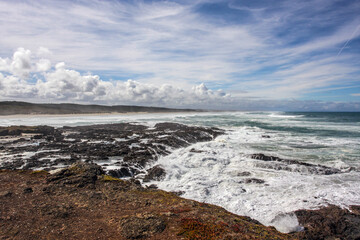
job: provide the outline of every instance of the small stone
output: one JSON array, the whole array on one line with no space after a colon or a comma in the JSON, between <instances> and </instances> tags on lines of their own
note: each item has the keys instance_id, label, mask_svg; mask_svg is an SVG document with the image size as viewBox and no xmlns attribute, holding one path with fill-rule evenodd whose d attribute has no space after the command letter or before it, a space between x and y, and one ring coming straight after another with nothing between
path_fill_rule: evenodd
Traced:
<instances>
[{"instance_id":1,"label":"small stone","mask_svg":"<svg viewBox=\"0 0 360 240\"><path fill-rule=\"evenodd\" d=\"M246 172L241 172L237 173L237 176L250 176L251 174L252 173L248 172L244 171Z\"/></svg>"},{"instance_id":2,"label":"small stone","mask_svg":"<svg viewBox=\"0 0 360 240\"><path fill-rule=\"evenodd\" d=\"M242 182L246 184L253 183L257 184L261 184L265 183L265 181L261 179L253 178L246 178L248 179L244 179Z\"/></svg>"},{"instance_id":3,"label":"small stone","mask_svg":"<svg viewBox=\"0 0 360 240\"><path fill-rule=\"evenodd\" d=\"M33 191L34 190L30 187L26 188L22 191L25 193L32 193Z\"/></svg>"},{"instance_id":4,"label":"small stone","mask_svg":"<svg viewBox=\"0 0 360 240\"><path fill-rule=\"evenodd\" d=\"M148 186L147 185L147 189L158 189L158 188L156 184L152 184Z\"/></svg>"},{"instance_id":5,"label":"small stone","mask_svg":"<svg viewBox=\"0 0 360 240\"><path fill-rule=\"evenodd\" d=\"M3 191L1 192L0 193L0 197L10 197L12 194L12 192L8 191Z\"/></svg>"},{"instance_id":6,"label":"small stone","mask_svg":"<svg viewBox=\"0 0 360 240\"><path fill-rule=\"evenodd\" d=\"M166 174L164 169L158 165L153 167L148 170L148 174L145 176L143 181L146 182L153 181L151 180L159 181L164 179Z\"/></svg>"}]
</instances>

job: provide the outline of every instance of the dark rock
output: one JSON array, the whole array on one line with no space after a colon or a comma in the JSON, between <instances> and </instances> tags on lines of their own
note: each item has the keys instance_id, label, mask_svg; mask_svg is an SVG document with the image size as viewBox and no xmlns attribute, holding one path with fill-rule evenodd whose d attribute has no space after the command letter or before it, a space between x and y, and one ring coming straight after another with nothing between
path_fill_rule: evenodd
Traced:
<instances>
[{"instance_id":1,"label":"dark rock","mask_svg":"<svg viewBox=\"0 0 360 240\"><path fill-rule=\"evenodd\" d=\"M241 172L237 173L237 176L249 176L252 174L250 172L244 171L245 172Z\"/></svg>"},{"instance_id":2,"label":"dark rock","mask_svg":"<svg viewBox=\"0 0 360 240\"><path fill-rule=\"evenodd\" d=\"M202 150L198 150L193 148L190 150L190 152L195 153L201 153L206 152Z\"/></svg>"},{"instance_id":3,"label":"dark rock","mask_svg":"<svg viewBox=\"0 0 360 240\"><path fill-rule=\"evenodd\" d=\"M0 132L6 135L10 134L19 135L22 133L32 133L37 135L42 138L41 142L35 139L25 139L29 144L22 146L15 146L16 140L0 146L3 156L19 156L10 161L4 161L0 163L0 168L11 169L21 168L26 169L42 168L47 169L53 169L60 165L68 166L78 161L93 162L100 161L104 164L110 164L110 157L121 157L122 162L115 164L119 166L120 170L112 171L108 173L115 177L134 177L141 173L149 164L153 164L159 157L169 154L169 147L173 149L182 147L186 147L193 143L212 140L217 136L224 133L224 131L216 128L197 127L174 123L162 123L156 124L156 127L151 129L146 126L130 123L121 123L117 124L106 124L85 126L56 128L45 126L17 126L4 128L0 127ZM27 157L23 156L23 152L34 152L37 154ZM68 141L63 139L75 139L75 141ZM192 150L199 153L201 150ZM56 159L51 161L48 159Z\"/></svg>"},{"instance_id":4,"label":"dark rock","mask_svg":"<svg viewBox=\"0 0 360 240\"><path fill-rule=\"evenodd\" d=\"M129 180L131 181L130 182L134 184L134 185L141 186L141 182L138 180L133 178Z\"/></svg>"},{"instance_id":5,"label":"dark rock","mask_svg":"<svg viewBox=\"0 0 360 240\"><path fill-rule=\"evenodd\" d=\"M72 185L76 184L79 187L84 187L88 185L93 185L97 179L97 176L105 173L100 166L96 164L79 162L75 164L74 164L67 168L60 170L60 171L50 175L47 177L47 181L50 183L52 182Z\"/></svg>"},{"instance_id":6,"label":"dark rock","mask_svg":"<svg viewBox=\"0 0 360 240\"><path fill-rule=\"evenodd\" d=\"M40 139L44 136L40 135L37 135L33 136L33 139Z\"/></svg>"},{"instance_id":7,"label":"dark rock","mask_svg":"<svg viewBox=\"0 0 360 240\"><path fill-rule=\"evenodd\" d=\"M129 239L133 239L146 238L153 236L154 234L163 232L166 227L166 224L164 220L163 220L159 217L152 215L143 215L145 216L137 217L129 217L125 219L121 222L122 233L123 233L125 238Z\"/></svg>"},{"instance_id":8,"label":"dark rock","mask_svg":"<svg viewBox=\"0 0 360 240\"><path fill-rule=\"evenodd\" d=\"M295 171L297 170L287 166L290 165L296 165L305 167L307 171L308 172L312 174L326 175L337 174L342 172L338 169L329 167L321 165L308 163L295 160L284 159L277 157L273 156L269 156L262 154L251 154L250 158L267 162L272 161L280 163L284 165L274 165L272 166L268 165L269 168L272 168L278 170ZM299 172L302 169L298 169Z\"/></svg>"},{"instance_id":9,"label":"dark rock","mask_svg":"<svg viewBox=\"0 0 360 240\"><path fill-rule=\"evenodd\" d=\"M268 135L263 135L260 137L265 138L272 138Z\"/></svg>"},{"instance_id":10,"label":"dark rock","mask_svg":"<svg viewBox=\"0 0 360 240\"><path fill-rule=\"evenodd\" d=\"M257 184L261 184L265 183L265 181L261 179L253 178L246 178L248 179L244 179L242 182L246 184L253 183Z\"/></svg>"},{"instance_id":11,"label":"dark rock","mask_svg":"<svg viewBox=\"0 0 360 240\"><path fill-rule=\"evenodd\" d=\"M258 160L269 161L281 161L283 160L278 157L270 156L269 156L262 154L253 154L249 156L251 157L250 158Z\"/></svg>"},{"instance_id":12,"label":"dark rock","mask_svg":"<svg viewBox=\"0 0 360 240\"><path fill-rule=\"evenodd\" d=\"M23 133L39 133L43 135L47 135L54 134L55 130L55 128L54 127L46 126L11 126L9 127L0 127L0 136L12 135L13 136L21 135Z\"/></svg>"},{"instance_id":13,"label":"dark rock","mask_svg":"<svg viewBox=\"0 0 360 240\"><path fill-rule=\"evenodd\" d=\"M32 193L33 191L34 190L30 187L26 188L22 191L25 193Z\"/></svg>"},{"instance_id":14,"label":"dark rock","mask_svg":"<svg viewBox=\"0 0 360 240\"><path fill-rule=\"evenodd\" d=\"M43 187L42 191L47 194L49 194L55 189L51 186L46 186L48 187Z\"/></svg>"},{"instance_id":15,"label":"dark rock","mask_svg":"<svg viewBox=\"0 0 360 240\"><path fill-rule=\"evenodd\" d=\"M302 210L294 211L301 225L304 226L304 231L299 234L302 239L342 239L351 240L360 239L360 212L355 209L360 209L360 206L353 206L349 208L354 210L353 212L346 209L343 209L337 206L332 205L322 208L318 210Z\"/></svg>"},{"instance_id":16,"label":"dark rock","mask_svg":"<svg viewBox=\"0 0 360 240\"><path fill-rule=\"evenodd\" d=\"M156 181L160 181L164 179L166 174L164 169L158 165L155 166L149 169L147 175L144 177L143 182L148 182L153 180Z\"/></svg>"},{"instance_id":17,"label":"dark rock","mask_svg":"<svg viewBox=\"0 0 360 240\"><path fill-rule=\"evenodd\" d=\"M108 170L110 171L106 172L111 176L118 178L128 177L132 177L133 175L133 171L132 173L131 168L123 167L119 169Z\"/></svg>"},{"instance_id":18,"label":"dark rock","mask_svg":"<svg viewBox=\"0 0 360 240\"><path fill-rule=\"evenodd\" d=\"M148 186L146 186L148 190L149 189L158 189L158 188L156 184L152 184Z\"/></svg>"}]
</instances>

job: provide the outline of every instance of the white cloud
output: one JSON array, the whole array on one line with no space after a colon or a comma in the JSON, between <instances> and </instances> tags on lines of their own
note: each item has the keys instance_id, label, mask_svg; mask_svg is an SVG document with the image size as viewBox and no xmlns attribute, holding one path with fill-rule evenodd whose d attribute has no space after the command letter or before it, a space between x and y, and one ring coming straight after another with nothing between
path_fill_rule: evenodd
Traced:
<instances>
[{"instance_id":1,"label":"white cloud","mask_svg":"<svg viewBox=\"0 0 360 240\"><path fill-rule=\"evenodd\" d=\"M51 64L50 60L46 59L40 59L36 64L36 70L39 72L45 72L47 71L51 68Z\"/></svg>"},{"instance_id":2,"label":"white cloud","mask_svg":"<svg viewBox=\"0 0 360 240\"><path fill-rule=\"evenodd\" d=\"M351 94L351 96L360 96L360 93L353 93L355 94Z\"/></svg>"},{"instance_id":3,"label":"white cloud","mask_svg":"<svg viewBox=\"0 0 360 240\"><path fill-rule=\"evenodd\" d=\"M14 53L12 61L10 67L10 72L14 74L15 75L22 77L28 77L29 74L31 70L31 62L30 58L31 54L30 50L26 50L23 48L18 48L18 50Z\"/></svg>"},{"instance_id":4,"label":"white cloud","mask_svg":"<svg viewBox=\"0 0 360 240\"><path fill-rule=\"evenodd\" d=\"M9 60L10 59L6 59L0 58L0 71L4 71L8 72L9 70L9 65L10 67Z\"/></svg>"},{"instance_id":5,"label":"white cloud","mask_svg":"<svg viewBox=\"0 0 360 240\"><path fill-rule=\"evenodd\" d=\"M181 88L167 84L150 84L132 80L122 81L104 81L98 75L86 74L67 68L64 62L57 63L54 68L49 68L39 76L35 74L39 69L32 67L40 62L49 63L48 59L37 59L36 57L26 55L25 59L30 60L23 68L35 71L28 73L34 77L30 78L15 74L10 70L0 72L0 100L25 100L34 102L69 102L110 104L115 105L121 104L189 108L196 108L226 110L307 110L360 110L360 103L342 103L307 101L285 100L266 100L246 98L233 96L221 90L214 91L208 88L203 84L196 85L189 89ZM28 53L31 51L21 49L20 53ZM11 66L12 62L7 61L6 66ZM40 78L34 83L34 78Z\"/></svg>"},{"instance_id":6,"label":"white cloud","mask_svg":"<svg viewBox=\"0 0 360 240\"><path fill-rule=\"evenodd\" d=\"M33 67L31 63L31 52L30 50L26 50L23 48L18 48L14 53L12 59L6 58L5 59L1 58L0 59L0 70L6 72L8 72L12 74L21 78L27 78L32 70Z\"/></svg>"},{"instance_id":7,"label":"white cloud","mask_svg":"<svg viewBox=\"0 0 360 240\"><path fill-rule=\"evenodd\" d=\"M238 17L226 19L227 14L212 16L201 9L203 4L225 2L214 0L180 1L101 1L93 0L68 1L66 5L59 1L0 1L0 16L1 25L0 36L7 36L0 39L0 71L4 72L4 79L12 76L22 80L39 78L39 81L26 81L29 96L35 92L37 97L62 100L112 103L125 102L147 104L166 104L173 106L192 106L191 101L198 106L237 108L244 106L254 106L242 97L268 100L257 104L269 104L268 99L276 101L293 98L309 98L309 93L340 86L345 83L352 87L356 81L359 55L356 51L349 51L355 41L350 41L339 56L335 57L348 39L359 38L360 31L353 33L360 20L356 16L352 20L341 18L359 10L359 4L355 2L330 12L328 7L334 5L335 0L318 0L291 2L287 1L274 1L271 5L264 3L259 7L248 5L243 1L231 1L232 13L239 11ZM134 79L128 83L116 81L110 82L101 79ZM16 57L6 58L19 46L23 46ZM205 90L201 83L216 89L221 88L225 91ZM89 70L99 74L101 78L91 74L79 74ZM323 31L309 33L307 29L319 29ZM34 51L30 56L30 69L28 53L26 48ZM55 63L65 61L67 65Z\"/></svg>"},{"instance_id":8,"label":"white cloud","mask_svg":"<svg viewBox=\"0 0 360 240\"><path fill-rule=\"evenodd\" d=\"M224 104L230 100L230 96L220 91L213 91L209 89L203 84L193 87L192 89L186 90L166 84L159 85L142 83L133 80L108 82L103 80L97 75L88 74L84 75L75 70L67 69L64 62L57 63L51 71L51 62L47 59L36 59L36 57L31 55L31 51L19 48L15 53L12 61L1 59L5 63L2 69L5 75L0 74L0 96L3 98L11 98L22 99L31 98L35 100L78 102L97 102L111 104L134 104L181 107L182 106L191 107L195 107L199 106L208 107L215 103L218 105ZM33 83L33 79L29 79L28 76L37 72L43 72L42 78ZM27 74L17 74L25 72Z\"/></svg>"},{"instance_id":9,"label":"white cloud","mask_svg":"<svg viewBox=\"0 0 360 240\"><path fill-rule=\"evenodd\" d=\"M41 46L41 47L38 48L37 52L37 56L40 57L45 57L51 55L52 53L49 49Z\"/></svg>"}]
</instances>

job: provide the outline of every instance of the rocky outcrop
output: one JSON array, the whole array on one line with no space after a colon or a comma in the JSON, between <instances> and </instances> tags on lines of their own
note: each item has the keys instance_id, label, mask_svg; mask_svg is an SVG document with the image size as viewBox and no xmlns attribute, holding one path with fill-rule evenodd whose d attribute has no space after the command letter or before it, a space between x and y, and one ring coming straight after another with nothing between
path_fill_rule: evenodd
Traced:
<instances>
[{"instance_id":1,"label":"rocky outcrop","mask_svg":"<svg viewBox=\"0 0 360 240\"><path fill-rule=\"evenodd\" d=\"M160 181L164 179L166 174L164 169L160 166L158 165L153 167L149 169L148 169L147 173L144 178L143 181L143 182L156 181Z\"/></svg>"},{"instance_id":2,"label":"rocky outcrop","mask_svg":"<svg viewBox=\"0 0 360 240\"><path fill-rule=\"evenodd\" d=\"M267 162L276 162L279 164L266 165L262 165L262 167L264 167L271 168L277 170L282 170L296 172L304 172L312 174L323 175L328 175L340 173L342 171L336 168L328 167L327 166L308 163L296 160L283 159L278 157L273 156L269 156L262 154L251 154L250 158Z\"/></svg>"},{"instance_id":3,"label":"rocky outcrop","mask_svg":"<svg viewBox=\"0 0 360 240\"><path fill-rule=\"evenodd\" d=\"M230 213L220 207L181 198L174 194L160 190L143 188L137 181L124 181L104 174L100 167L94 164L78 163L52 174L43 171L15 170L0 170L0 239L134 239L250 239L297 239L296 236L279 233L273 227L265 227L258 222L247 217L238 216Z\"/></svg>"},{"instance_id":4,"label":"rocky outcrop","mask_svg":"<svg viewBox=\"0 0 360 240\"><path fill-rule=\"evenodd\" d=\"M2 128L2 131L7 134L12 131L17 133L9 138L0 139L3 140L3 145L0 151L3 160L0 164L0 169L37 169L52 170L62 166L68 166L80 160L82 161L93 162L100 164L105 167L110 164L113 166L108 173L115 177L135 177L140 174L144 175L144 169L149 165L153 163L161 156L168 154L174 149L188 146L193 143L204 141L210 141L219 135L224 133L224 131L216 128L210 128L190 126L174 123L158 123L153 128L133 123L121 123L117 124L110 124L70 127L66 127L55 129L51 127L44 126L30 127L22 126ZM18 134L26 133L36 134L36 139L32 136L22 136Z\"/></svg>"},{"instance_id":5,"label":"rocky outcrop","mask_svg":"<svg viewBox=\"0 0 360 240\"><path fill-rule=\"evenodd\" d=\"M360 239L360 206L350 206L349 210L338 207L338 206L331 205L317 210L299 210L295 212L300 224L304 226L305 230L298 235L303 239L315 240L330 239L340 239L353 240Z\"/></svg>"},{"instance_id":6,"label":"rocky outcrop","mask_svg":"<svg viewBox=\"0 0 360 240\"><path fill-rule=\"evenodd\" d=\"M76 187L80 187L93 186L100 175L104 174L104 172L100 166L92 163L87 163L79 162L67 168L60 169L53 174L49 175L46 182L53 182L57 184L70 185L75 185Z\"/></svg>"},{"instance_id":7,"label":"rocky outcrop","mask_svg":"<svg viewBox=\"0 0 360 240\"><path fill-rule=\"evenodd\" d=\"M51 135L52 135L55 133L55 129L54 127L46 126L13 126L9 127L0 127L0 136L8 136L6 135L13 136L20 136L27 133L40 134L44 136Z\"/></svg>"}]
</instances>

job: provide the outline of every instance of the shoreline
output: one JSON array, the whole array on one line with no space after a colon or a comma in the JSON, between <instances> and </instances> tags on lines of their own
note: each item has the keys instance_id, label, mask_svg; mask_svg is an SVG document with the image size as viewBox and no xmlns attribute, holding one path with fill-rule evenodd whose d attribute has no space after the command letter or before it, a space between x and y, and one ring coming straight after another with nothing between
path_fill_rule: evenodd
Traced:
<instances>
[{"instance_id":1,"label":"shoreline","mask_svg":"<svg viewBox=\"0 0 360 240\"><path fill-rule=\"evenodd\" d=\"M351 206L347 209L332 205L324 206L315 210L301 209L294 212L303 228L299 231L287 233L281 233L273 227L264 225L249 217L232 213L219 206L180 197L177 192L170 192L158 189L152 186L142 185L136 180L124 180L107 175L98 164L78 162L68 167L52 173L45 171L23 170L14 170L4 169L0 170L0 184L1 188L0 197L5 204L0 204L1 215L0 237L24 239L32 238L37 239L46 236L50 238L62 239L77 238L81 239L104 238L129 239L234 239L274 239L295 240L306 239L310 240L325 239L359 239L360 206L356 205ZM87 231L77 231L82 227Z\"/></svg>"},{"instance_id":2,"label":"shoreline","mask_svg":"<svg viewBox=\"0 0 360 240\"><path fill-rule=\"evenodd\" d=\"M10 238L23 239L41 239L45 238L54 239L153 239L251 239L282 240L299 239L297 234L284 234L271 227L265 226L253 219L231 213L220 207L179 197L176 193L168 192L148 186L141 186L137 180L128 181L106 175L102 168L95 164L83 163L76 163L51 175L47 171L15 170L0 170L0 199L4 202L0 206L2 224L0 226L0 237L6 239Z\"/></svg>"},{"instance_id":3,"label":"shoreline","mask_svg":"<svg viewBox=\"0 0 360 240\"><path fill-rule=\"evenodd\" d=\"M206 128L193 127L169 122L166 123L159 123L150 128L144 125L135 125L131 123L125 123L71 127L66 127L57 129L47 126L25 127L27 126L3 128L3 134L11 136L15 135L22 136L17 139L9 139L9 143L4 144L2 157L5 162L2 169L26 169L51 171L60 167L68 166L79 161L88 161L96 163L111 177L136 180L155 188L165 189L159 184L167 174L169 169L164 168L158 160L158 156L165 156L171 153L159 145L164 144L177 149L200 142L207 142L223 134L223 130L214 128L210 129ZM308 227L318 223L312 222L314 218L321 218L330 226L342 226L342 220L338 223L339 216L346 215L358 219L351 213L337 207L329 207L327 211L308 210L298 212L294 210L300 224L292 226L286 225L286 229L294 229L290 231L277 229L286 232L298 231L298 226ZM251 154L249 158L265 163L271 161L286 169L289 165L304 169L317 175L326 175L339 174L341 170L324 166L311 164L295 160L291 160L263 154ZM251 175L246 172L240 172L243 186L258 185L265 184L265 180L255 175ZM272 222L274 226L280 226L285 219L295 219L293 211L288 214L279 215L276 222ZM321 239L323 225L321 222L316 231L308 234L314 234L312 239ZM194 146L189 153L201 155L204 151ZM180 188L166 190L175 191L179 196L184 193ZM336 230L330 229L327 235L337 235ZM146 166L153 161L159 164L150 168ZM333 217L326 217L330 213L334 213ZM25 154L24 150L35 154ZM165 135L171 130L172 135ZM353 228L352 222L348 227ZM61 150L56 148L61 145ZM301 207L297 209L309 209ZM255 220L260 218L251 217ZM48 149L42 152L43 148Z\"/></svg>"},{"instance_id":4,"label":"shoreline","mask_svg":"<svg viewBox=\"0 0 360 240\"><path fill-rule=\"evenodd\" d=\"M162 114L172 114L193 113L206 113L204 112L190 112L185 111L181 112L175 112L169 111L171 112L122 112L124 113L119 112L99 113L88 113L60 114L20 114L4 115L0 115L0 119L5 119L10 118L8 119L17 118L34 118L41 117L39 118L46 117L66 117L87 116L114 116L118 115L121 116L125 115L126 116L131 115L135 115Z\"/></svg>"}]
</instances>

